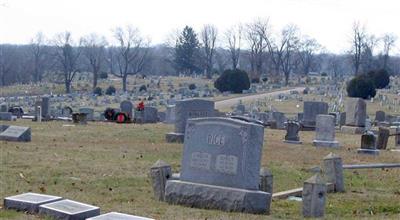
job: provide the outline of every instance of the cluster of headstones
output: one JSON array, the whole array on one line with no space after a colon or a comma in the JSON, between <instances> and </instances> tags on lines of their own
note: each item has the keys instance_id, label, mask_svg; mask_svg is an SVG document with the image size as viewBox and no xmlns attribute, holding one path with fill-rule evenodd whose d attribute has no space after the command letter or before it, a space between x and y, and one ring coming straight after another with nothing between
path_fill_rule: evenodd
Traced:
<instances>
[{"instance_id":1,"label":"cluster of headstones","mask_svg":"<svg viewBox=\"0 0 400 220\"><path fill-rule=\"evenodd\" d=\"M22 211L26 212L30 214L37 214L45 216L49 216L55 219L85 220L108 220L112 219L129 220L151 220L150 218L140 217L116 212L112 212L100 215L100 208L95 206L71 200L56 196L42 194L32 193L26 193L17 195L4 198L4 207L7 209L13 209L18 211Z\"/></svg>"}]
</instances>

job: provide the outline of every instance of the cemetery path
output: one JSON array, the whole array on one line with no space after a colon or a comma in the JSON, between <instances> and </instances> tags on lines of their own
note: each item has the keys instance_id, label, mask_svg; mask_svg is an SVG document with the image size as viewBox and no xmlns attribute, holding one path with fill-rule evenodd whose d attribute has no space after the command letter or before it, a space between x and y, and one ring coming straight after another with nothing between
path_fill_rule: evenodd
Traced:
<instances>
[{"instance_id":1,"label":"cemetery path","mask_svg":"<svg viewBox=\"0 0 400 220\"><path fill-rule=\"evenodd\" d=\"M306 88L304 87L296 87L296 88L278 91L264 93L251 95L248 96L238 97L233 98L219 101L215 102L215 105L216 109L224 109L229 108L232 106L233 106L239 102L239 100L242 100L243 103L246 103L267 97L274 96L280 94L288 94L292 91L296 91L300 92L304 90Z\"/></svg>"}]
</instances>

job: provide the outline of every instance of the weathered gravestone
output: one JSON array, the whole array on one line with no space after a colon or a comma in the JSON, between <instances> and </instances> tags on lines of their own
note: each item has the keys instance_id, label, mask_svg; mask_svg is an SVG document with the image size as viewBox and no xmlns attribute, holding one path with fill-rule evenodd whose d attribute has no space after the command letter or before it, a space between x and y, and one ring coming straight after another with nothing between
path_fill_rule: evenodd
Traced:
<instances>
[{"instance_id":1,"label":"weathered gravestone","mask_svg":"<svg viewBox=\"0 0 400 220\"><path fill-rule=\"evenodd\" d=\"M14 126L10 126L2 132L0 134L0 140L8 141L25 142L30 142L31 140L31 129L28 127Z\"/></svg>"},{"instance_id":2,"label":"weathered gravestone","mask_svg":"<svg viewBox=\"0 0 400 220\"><path fill-rule=\"evenodd\" d=\"M349 98L346 101L345 107L346 111L346 125L341 127L341 131L344 133L357 134L362 134L365 130L365 123L367 115L366 112L366 104L364 100L360 98Z\"/></svg>"},{"instance_id":3,"label":"weathered gravestone","mask_svg":"<svg viewBox=\"0 0 400 220\"><path fill-rule=\"evenodd\" d=\"M303 111L303 118L302 122L304 129L310 130L314 130L312 129L315 128L317 115L322 114L328 114L328 103L315 101L306 101L304 102Z\"/></svg>"},{"instance_id":4,"label":"weathered gravestone","mask_svg":"<svg viewBox=\"0 0 400 220\"><path fill-rule=\"evenodd\" d=\"M41 106L42 115L42 119L46 120L50 119L50 97L45 96L47 97L42 97Z\"/></svg>"},{"instance_id":5,"label":"weathered gravestone","mask_svg":"<svg viewBox=\"0 0 400 220\"><path fill-rule=\"evenodd\" d=\"M143 217L131 215L126 214L122 213L115 212L112 212L108 213L101 215L85 219L88 220L154 220L154 219Z\"/></svg>"},{"instance_id":6,"label":"weathered gravestone","mask_svg":"<svg viewBox=\"0 0 400 220\"><path fill-rule=\"evenodd\" d=\"M79 111L79 113L83 113L86 114L86 120L89 121L93 121L94 119L94 109L92 108L80 108Z\"/></svg>"},{"instance_id":7,"label":"weathered gravestone","mask_svg":"<svg viewBox=\"0 0 400 220\"><path fill-rule=\"evenodd\" d=\"M343 166L341 157L332 153L330 153L330 154L323 158L324 167L324 171L325 177L328 183L333 183L334 185L334 190L337 192L344 192L345 190L344 185L343 170Z\"/></svg>"},{"instance_id":8,"label":"weathered gravestone","mask_svg":"<svg viewBox=\"0 0 400 220\"><path fill-rule=\"evenodd\" d=\"M165 120L164 122L168 124L172 124L175 123L175 105L167 105L166 108L166 115Z\"/></svg>"},{"instance_id":9,"label":"weathered gravestone","mask_svg":"<svg viewBox=\"0 0 400 220\"><path fill-rule=\"evenodd\" d=\"M314 141L313 139L313 145L317 147L332 147L336 148L339 147L339 143L335 139L335 127L334 116L330 115L319 115L317 116L316 127L316 136Z\"/></svg>"},{"instance_id":10,"label":"weathered gravestone","mask_svg":"<svg viewBox=\"0 0 400 220\"><path fill-rule=\"evenodd\" d=\"M159 120L158 116L158 112L157 108L153 107L147 107L147 105L144 109L143 116L144 117L143 120L144 123L157 123Z\"/></svg>"},{"instance_id":11,"label":"weathered gravestone","mask_svg":"<svg viewBox=\"0 0 400 220\"><path fill-rule=\"evenodd\" d=\"M234 211L254 213L268 213L269 211L271 194L259 190L260 174L260 163L262 151L264 132L263 126L232 119L224 118L203 118L188 120L187 126L185 132L184 148L182 162L180 180L168 180L165 189L165 198L167 202L174 204L179 204L193 207L219 209L227 211Z\"/></svg>"},{"instance_id":12,"label":"weathered gravestone","mask_svg":"<svg viewBox=\"0 0 400 220\"><path fill-rule=\"evenodd\" d=\"M0 112L0 121L12 121L13 117L12 113L10 112Z\"/></svg>"},{"instance_id":13,"label":"weathered gravestone","mask_svg":"<svg viewBox=\"0 0 400 220\"><path fill-rule=\"evenodd\" d=\"M271 116L269 120L271 130L272 129L284 129L285 127L285 123L287 120L287 119L284 113L275 111L271 113Z\"/></svg>"},{"instance_id":14,"label":"weathered gravestone","mask_svg":"<svg viewBox=\"0 0 400 220\"><path fill-rule=\"evenodd\" d=\"M34 214L38 213L39 209L39 206L44 204L53 202L61 200L63 198L59 197L50 195L39 194L33 193L25 193L19 195L7 197L4 200L4 207L7 209L14 209L20 211L24 211L29 213Z\"/></svg>"},{"instance_id":15,"label":"weathered gravestone","mask_svg":"<svg viewBox=\"0 0 400 220\"><path fill-rule=\"evenodd\" d=\"M379 150L383 149L383 150L387 148L387 145L390 134L390 130L389 128L379 127L378 134L377 142L377 146L376 146Z\"/></svg>"},{"instance_id":16,"label":"weathered gravestone","mask_svg":"<svg viewBox=\"0 0 400 220\"><path fill-rule=\"evenodd\" d=\"M304 183L302 195L303 209L302 208L303 216L306 217L323 217L325 212L325 208L327 189L326 183L323 180L319 174L316 174L316 175L305 181Z\"/></svg>"},{"instance_id":17,"label":"weathered gravestone","mask_svg":"<svg viewBox=\"0 0 400 220\"><path fill-rule=\"evenodd\" d=\"M193 118L214 117L215 112L214 108L216 104L212 101L198 99L188 99L184 100L176 101L175 110L175 131L170 133L166 133L166 142L183 142L186 124L187 120Z\"/></svg>"},{"instance_id":18,"label":"weathered gravestone","mask_svg":"<svg viewBox=\"0 0 400 220\"><path fill-rule=\"evenodd\" d=\"M8 112L8 105L5 103L1 103L0 106L0 112Z\"/></svg>"},{"instance_id":19,"label":"weathered gravestone","mask_svg":"<svg viewBox=\"0 0 400 220\"><path fill-rule=\"evenodd\" d=\"M361 137L361 148L357 150L358 153L363 154L368 154L377 155L379 154L379 150L376 149L376 137L373 132L369 131L366 131Z\"/></svg>"},{"instance_id":20,"label":"weathered gravestone","mask_svg":"<svg viewBox=\"0 0 400 220\"><path fill-rule=\"evenodd\" d=\"M87 218L96 216L100 215L100 208L90 205L70 200L63 200L38 206L39 207L39 215L46 215L57 219L83 220Z\"/></svg>"},{"instance_id":21,"label":"weathered gravestone","mask_svg":"<svg viewBox=\"0 0 400 220\"><path fill-rule=\"evenodd\" d=\"M301 128L301 124L295 121L291 121L291 120L286 123L286 133L284 142L286 143L295 144L300 144L302 143L300 140L299 135L298 135Z\"/></svg>"},{"instance_id":22,"label":"weathered gravestone","mask_svg":"<svg viewBox=\"0 0 400 220\"><path fill-rule=\"evenodd\" d=\"M383 111L376 111L375 116L375 123L382 122L384 122L386 117L386 113Z\"/></svg>"},{"instance_id":23,"label":"weathered gravestone","mask_svg":"<svg viewBox=\"0 0 400 220\"><path fill-rule=\"evenodd\" d=\"M133 117L132 118L133 114L133 106L132 102L126 100L126 101L121 102L120 105L121 112L122 112L126 113L129 117L131 120Z\"/></svg>"}]
</instances>

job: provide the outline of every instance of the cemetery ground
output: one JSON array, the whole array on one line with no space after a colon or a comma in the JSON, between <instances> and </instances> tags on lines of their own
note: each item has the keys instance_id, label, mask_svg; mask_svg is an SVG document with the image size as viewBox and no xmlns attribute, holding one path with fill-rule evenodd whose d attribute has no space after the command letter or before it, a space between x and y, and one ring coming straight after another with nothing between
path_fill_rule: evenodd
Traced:
<instances>
[{"instance_id":1,"label":"cemetery ground","mask_svg":"<svg viewBox=\"0 0 400 220\"><path fill-rule=\"evenodd\" d=\"M10 124L32 127L32 142L25 143L11 142L0 142L0 198L29 191L60 196L101 207L102 213L115 211L160 219L270 219L274 218L295 219L301 216L301 202L285 200L273 200L271 207L271 216L224 212L217 210L206 210L172 205L155 201L148 173L150 168L159 158L171 164L174 172L179 172L182 153L182 144L165 143L165 133L173 130L173 126L160 123L139 125L135 124L120 124L100 122L90 123L85 126L66 126L66 122L51 122L37 123L26 120L21 120ZM265 129L262 161L261 166L270 168L274 176L274 192L302 187L304 181L314 174L309 169L322 165L322 158L332 151L342 157L344 164L379 163L391 163L400 161L400 154L388 151L384 151L377 157L356 154L360 144L360 136L338 133L336 138L342 145L341 149L317 149L311 145L316 132L308 131L299 132L304 145L291 145L283 143L285 131ZM328 194L325 219L352 219L357 218L384 219L398 219L400 215L400 169L373 169L369 170L344 170L346 192ZM0 219L39 219L37 217L1 208ZM388 148L393 148L394 141L392 136L389 140Z\"/></svg>"}]
</instances>

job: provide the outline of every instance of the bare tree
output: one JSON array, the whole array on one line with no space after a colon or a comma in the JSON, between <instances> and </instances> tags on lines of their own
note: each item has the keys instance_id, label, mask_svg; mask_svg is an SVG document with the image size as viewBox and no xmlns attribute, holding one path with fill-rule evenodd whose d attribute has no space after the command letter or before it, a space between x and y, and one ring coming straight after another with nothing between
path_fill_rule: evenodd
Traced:
<instances>
[{"instance_id":1,"label":"bare tree","mask_svg":"<svg viewBox=\"0 0 400 220\"><path fill-rule=\"evenodd\" d=\"M8 85L9 84L9 80L7 80L10 76L12 73L16 63L17 63L17 60L15 56L16 54L15 48L10 46L4 45L0 45L0 86Z\"/></svg>"},{"instance_id":2,"label":"bare tree","mask_svg":"<svg viewBox=\"0 0 400 220\"><path fill-rule=\"evenodd\" d=\"M238 66L241 50L242 28L243 29L241 24L234 26L227 30L225 34L226 39L228 43L228 50L229 50L232 63L232 69L236 69Z\"/></svg>"},{"instance_id":3,"label":"bare tree","mask_svg":"<svg viewBox=\"0 0 400 220\"><path fill-rule=\"evenodd\" d=\"M43 74L43 70L46 60L46 55L45 44L46 40L45 37L42 32L38 32L35 37L35 38L31 39L31 42L29 46L29 50L33 60L33 78L34 82L41 82L42 80Z\"/></svg>"},{"instance_id":4,"label":"bare tree","mask_svg":"<svg viewBox=\"0 0 400 220\"><path fill-rule=\"evenodd\" d=\"M382 67L383 69L387 69L389 58L390 52L394 46L397 37L394 34L388 33L382 37L383 47L383 62Z\"/></svg>"},{"instance_id":5,"label":"bare tree","mask_svg":"<svg viewBox=\"0 0 400 220\"><path fill-rule=\"evenodd\" d=\"M131 26L127 26L126 28L118 27L114 30L114 36L118 42L118 51L116 57L116 59L119 71L113 75L122 78L123 87L123 91L127 91L127 79L128 75L134 75L142 71L144 67L147 58L148 52L148 43L141 37L138 29Z\"/></svg>"},{"instance_id":6,"label":"bare tree","mask_svg":"<svg viewBox=\"0 0 400 220\"><path fill-rule=\"evenodd\" d=\"M283 50L282 63L281 61L282 70L284 74L285 78L285 84L287 85L289 80L290 74L292 71L294 64L293 65L294 60L293 58L295 53L298 51L299 43L299 30L297 26L293 25L288 25L283 29L281 34L282 42L286 42Z\"/></svg>"},{"instance_id":7,"label":"bare tree","mask_svg":"<svg viewBox=\"0 0 400 220\"><path fill-rule=\"evenodd\" d=\"M314 39L307 36L306 36L300 41L299 48L299 57L301 65L301 72L304 76L305 75L309 73L314 63L315 59L315 53L318 52L321 47L318 42Z\"/></svg>"},{"instance_id":8,"label":"bare tree","mask_svg":"<svg viewBox=\"0 0 400 220\"><path fill-rule=\"evenodd\" d=\"M71 35L71 33L67 31L68 32L61 33L55 36L54 43L55 49L55 57L59 64L63 75L66 93L71 93L71 84L74 78L79 71L79 67L78 62L82 51L81 40L78 45L74 45Z\"/></svg>"},{"instance_id":9,"label":"bare tree","mask_svg":"<svg viewBox=\"0 0 400 220\"><path fill-rule=\"evenodd\" d=\"M208 24L204 26L201 32L201 36L200 38L203 45L205 64L206 75L209 80L211 77L214 58L215 52L215 46L218 33L218 32L217 28L213 25Z\"/></svg>"},{"instance_id":10,"label":"bare tree","mask_svg":"<svg viewBox=\"0 0 400 220\"><path fill-rule=\"evenodd\" d=\"M88 62L90 68L93 74L93 89L97 88L98 75L101 69L104 64L105 58L105 47L107 44L106 38L93 33L83 38L82 42L83 44L83 53Z\"/></svg>"},{"instance_id":11,"label":"bare tree","mask_svg":"<svg viewBox=\"0 0 400 220\"><path fill-rule=\"evenodd\" d=\"M268 37L270 32L270 28L268 19L264 20L259 19L251 23L247 24L246 33L246 38L249 44L250 50L250 59L251 73L253 79L257 78L259 79L262 73L264 58L264 54L266 47L267 49L267 44L266 40Z\"/></svg>"},{"instance_id":12,"label":"bare tree","mask_svg":"<svg viewBox=\"0 0 400 220\"><path fill-rule=\"evenodd\" d=\"M352 46L351 53L353 58L352 59L354 69L354 73L355 75L359 74L360 67L362 62L362 56L365 43L365 40L367 35L364 27L361 26L359 22L354 22L353 27L352 32L353 30L352 39Z\"/></svg>"}]
</instances>

